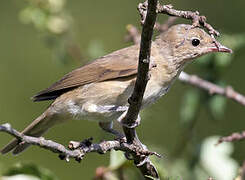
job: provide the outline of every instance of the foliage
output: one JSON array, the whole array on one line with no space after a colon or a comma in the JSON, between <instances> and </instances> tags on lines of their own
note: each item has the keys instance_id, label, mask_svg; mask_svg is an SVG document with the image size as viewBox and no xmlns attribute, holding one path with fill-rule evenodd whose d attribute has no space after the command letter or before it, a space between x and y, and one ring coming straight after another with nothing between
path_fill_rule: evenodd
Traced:
<instances>
[{"instance_id":1,"label":"foliage","mask_svg":"<svg viewBox=\"0 0 245 180\"><path fill-rule=\"evenodd\" d=\"M26 24L30 24L34 26L36 30L38 30L43 36L44 41L47 47L51 49L54 55L54 58L60 62L65 64L69 62L71 58L80 61L82 57L81 56L79 48L76 42L74 42L72 25L73 19L65 9L66 0L27 0L27 6L20 13L20 19L22 23Z\"/></svg>"},{"instance_id":2,"label":"foliage","mask_svg":"<svg viewBox=\"0 0 245 180\"><path fill-rule=\"evenodd\" d=\"M229 144L222 145L221 152L213 154L214 143L217 141L217 137L208 137L201 142L196 142L193 138L193 134L195 130L195 126L199 118L202 109L214 120L220 120L224 117L227 104L226 99L218 95L212 96L201 90L189 87L183 96L180 112L180 122L182 127L180 139L174 153L166 152L161 152L165 156L161 159L152 156L153 163L157 166L161 179L168 180L178 180L182 179L195 180L202 180L206 179L210 176L214 176L219 180L225 180L229 171L222 172L218 167L225 163L228 168L233 171L229 175L233 176L237 173L238 164L231 156L233 146ZM69 62L70 58L80 61L82 57L80 53L80 49L74 40L72 24L73 20L71 15L65 10L65 0L26 0L27 5L20 13L20 19L22 23L32 25L43 37L46 46L51 49L54 55L55 59L64 64ZM222 78L225 72L230 66L235 58L235 54L231 55L221 54L211 54L198 59L195 64L195 68L198 69L202 77L214 83L224 86L227 84ZM126 160L123 153L118 151L112 151L110 155L110 164L106 167L98 167L95 174L95 179L111 180L128 179L138 179L142 178L136 169L132 162ZM37 179L48 180L57 180L57 177L51 172L34 164L19 164L10 168L2 175L7 179L6 177L18 175L28 175ZM245 34L225 35L223 33L221 41L236 52L245 45ZM95 58L104 54L103 43L95 39L89 44L87 52L91 58ZM219 147L214 147L219 151ZM206 161L212 159L212 162Z\"/></svg>"},{"instance_id":3,"label":"foliage","mask_svg":"<svg viewBox=\"0 0 245 180\"><path fill-rule=\"evenodd\" d=\"M2 180L17 180L21 179L35 180L58 180L58 178L49 170L38 166L32 163L28 164L23 164L19 163L12 167L11 167L4 173L3 174Z\"/></svg>"}]
</instances>

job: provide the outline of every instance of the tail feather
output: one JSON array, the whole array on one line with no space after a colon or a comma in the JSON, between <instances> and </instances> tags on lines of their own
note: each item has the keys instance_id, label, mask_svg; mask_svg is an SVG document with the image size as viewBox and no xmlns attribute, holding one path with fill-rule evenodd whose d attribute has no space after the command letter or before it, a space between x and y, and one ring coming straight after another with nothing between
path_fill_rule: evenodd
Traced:
<instances>
[{"instance_id":1,"label":"tail feather","mask_svg":"<svg viewBox=\"0 0 245 180\"><path fill-rule=\"evenodd\" d=\"M18 144L20 145L16 146L12 153L14 155L16 155L22 152L27 149L30 145L31 144L24 143L22 144Z\"/></svg>"},{"instance_id":2,"label":"tail feather","mask_svg":"<svg viewBox=\"0 0 245 180\"><path fill-rule=\"evenodd\" d=\"M15 148L19 143L20 142L16 139L13 140L6 145L1 151L2 154L5 154L9 152Z\"/></svg>"},{"instance_id":3,"label":"tail feather","mask_svg":"<svg viewBox=\"0 0 245 180\"><path fill-rule=\"evenodd\" d=\"M47 114L45 111L43 114L36 119L27 127L22 131L22 134L29 135L27 136L39 137L45 133L54 123L50 116L47 116ZM5 154L13 150L13 154L16 155L22 152L27 148L31 145L30 144L23 142L18 141L20 140L14 139L4 147L0 152L3 154Z\"/></svg>"}]
</instances>

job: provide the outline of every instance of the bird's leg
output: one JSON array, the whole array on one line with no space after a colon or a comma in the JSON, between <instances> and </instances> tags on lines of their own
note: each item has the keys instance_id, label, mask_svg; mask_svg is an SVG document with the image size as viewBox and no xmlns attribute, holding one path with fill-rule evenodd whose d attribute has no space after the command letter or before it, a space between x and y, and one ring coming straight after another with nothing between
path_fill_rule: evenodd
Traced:
<instances>
[{"instance_id":1,"label":"bird's leg","mask_svg":"<svg viewBox=\"0 0 245 180\"><path fill-rule=\"evenodd\" d=\"M127 111L126 111L116 120L123 126L129 128L134 128L138 126L139 126L141 119L139 114L136 121L135 122L135 123L129 125L124 123L123 124L123 119L124 119L127 113Z\"/></svg>"},{"instance_id":2,"label":"bird's leg","mask_svg":"<svg viewBox=\"0 0 245 180\"><path fill-rule=\"evenodd\" d=\"M116 138L120 139L124 138L124 135L118 131L114 129L113 128L113 121L109 121L111 122L99 122L99 125L103 130L116 136Z\"/></svg>"},{"instance_id":3,"label":"bird's leg","mask_svg":"<svg viewBox=\"0 0 245 180\"><path fill-rule=\"evenodd\" d=\"M121 125L126 127L129 128L133 128L137 127L140 123L141 117L140 119L140 115L138 115L136 122L130 125L123 123L123 119L124 119L126 115L128 110L128 106L120 106L109 105L105 106L100 106L101 110L101 111L106 112L123 112L117 120Z\"/></svg>"},{"instance_id":4,"label":"bird's leg","mask_svg":"<svg viewBox=\"0 0 245 180\"><path fill-rule=\"evenodd\" d=\"M123 123L123 119L124 119L126 115L128 110L128 106L119 106L111 105L108 105L104 106L99 106L97 107L98 109L101 113L114 112L123 112L117 120L121 125L126 127L129 128L133 128L137 127L140 123L141 117L140 119L140 115L138 115L138 117L135 123L134 123L130 125ZM102 129L106 130L106 131L111 133L113 134L115 134L111 132L113 129L108 124L106 128L103 128L101 125ZM105 126L104 124L103 126Z\"/></svg>"}]
</instances>

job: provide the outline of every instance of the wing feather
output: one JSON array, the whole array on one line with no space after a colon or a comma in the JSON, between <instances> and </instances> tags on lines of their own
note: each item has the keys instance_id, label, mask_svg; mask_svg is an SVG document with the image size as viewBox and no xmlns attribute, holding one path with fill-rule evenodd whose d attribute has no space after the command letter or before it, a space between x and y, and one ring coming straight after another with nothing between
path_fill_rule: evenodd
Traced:
<instances>
[{"instance_id":1,"label":"wing feather","mask_svg":"<svg viewBox=\"0 0 245 180\"><path fill-rule=\"evenodd\" d=\"M131 76L132 75L137 74L138 58L138 52L139 46L130 46L132 47L125 48L112 53L95 60L88 64L79 68L74 70L66 75L60 80L55 83L48 88L40 92L32 98L34 101L38 101L55 99L62 94L70 90L80 86L95 82L99 82L118 78L123 77Z\"/></svg>"}]
</instances>

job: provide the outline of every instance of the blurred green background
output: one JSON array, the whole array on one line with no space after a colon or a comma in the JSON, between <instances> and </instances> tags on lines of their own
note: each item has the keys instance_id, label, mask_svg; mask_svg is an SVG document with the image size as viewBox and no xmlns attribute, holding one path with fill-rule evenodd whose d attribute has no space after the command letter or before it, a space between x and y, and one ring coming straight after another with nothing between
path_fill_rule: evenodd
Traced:
<instances>
[{"instance_id":1,"label":"blurred green background","mask_svg":"<svg viewBox=\"0 0 245 180\"><path fill-rule=\"evenodd\" d=\"M0 2L0 81L2 85L0 89L0 124L8 122L16 129L21 130L35 118L43 112L50 102L33 103L29 98L37 92L47 87L68 72L92 59L129 45L123 40L126 33L126 24L132 24L139 27L139 16L136 8L139 1L126 0L122 1L114 0L77 1L73 0L67 1L64 8L71 24L72 29L68 36L69 40L74 41L81 51L83 57L81 61L62 54L63 43L67 41L67 35L49 35L41 26L23 23L23 10L29 5L29 1L9 0ZM180 113L184 101L183 97L191 87L176 81L170 92L156 103L142 112L142 123L138 129L138 133L144 144L149 145L152 150L159 150L164 153L165 158L162 162L169 161L170 154L177 152L176 147L180 143L183 126ZM87 155L80 165L72 160L68 163L61 161L55 154L36 147L32 147L22 154L15 157L10 154L4 156L0 155L0 174L5 172L9 167L18 162L31 162L51 170L60 179L90 179L94 176L96 167L107 166L109 162L109 154L104 155L92 154ZM235 35L245 34L244 11L245 1L241 0L232 1L212 0L203 1L199 0L176 1L171 1L175 8L185 10L196 10L207 16L209 22L223 34ZM206 137L214 135L228 135L235 131L241 131L245 129L245 108L235 102L228 100L221 118L212 118L206 105L201 106L196 117L195 128L192 132L192 140L197 144ZM101 131L96 122L82 121L74 121L52 128L44 137L66 144L71 140L80 140L93 136L96 141L112 138ZM239 46L234 52L232 62L226 67L221 69L217 74L222 81L230 85L239 92L245 94L244 72L245 56L244 46ZM235 147L233 156L240 164L244 161L245 142L234 143ZM191 65L184 71L206 77L208 71L203 71L202 66L195 63ZM0 133L0 148L12 138L8 134ZM167 15L158 15L160 22L166 21ZM191 23L184 20L177 20L177 22ZM66 39L60 42L55 40L61 38ZM225 45L229 46L229 41Z\"/></svg>"}]
</instances>

